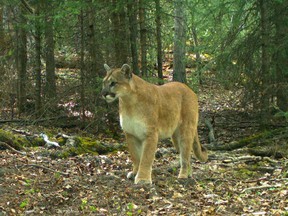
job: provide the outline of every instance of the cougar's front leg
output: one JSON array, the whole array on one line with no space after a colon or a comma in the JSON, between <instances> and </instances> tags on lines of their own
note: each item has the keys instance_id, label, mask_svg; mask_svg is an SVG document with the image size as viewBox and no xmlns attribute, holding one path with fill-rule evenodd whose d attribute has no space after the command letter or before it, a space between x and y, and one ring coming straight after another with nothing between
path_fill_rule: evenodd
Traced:
<instances>
[{"instance_id":1,"label":"cougar's front leg","mask_svg":"<svg viewBox=\"0 0 288 216\"><path fill-rule=\"evenodd\" d=\"M143 145L143 149L142 154L140 160L139 168L135 179L135 184L142 183L152 183L151 175L152 171L152 167L155 156L155 154L157 147L158 139L158 135L155 131L148 133L147 134L146 138L144 141L142 145Z\"/></svg>"},{"instance_id":2,"label":"cougar's front leg","mask_svg":"<svg viewBox=\"0 0 288 216\"><path fill-rule=\"evenodd\" d=\"M133 164L133 170L127 174L127 178L130 179L134 179L138 171L142 149L141 141L132 135L127 133L125 134L126 138L126 141L128 146L128 150L130 154L131 159Z\"/></svg>"}]
</instances>

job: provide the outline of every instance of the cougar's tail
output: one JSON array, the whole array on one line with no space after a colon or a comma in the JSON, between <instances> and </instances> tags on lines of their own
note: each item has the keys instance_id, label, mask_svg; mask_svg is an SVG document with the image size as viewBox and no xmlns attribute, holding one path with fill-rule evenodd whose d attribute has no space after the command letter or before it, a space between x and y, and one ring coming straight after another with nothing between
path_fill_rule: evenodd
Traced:
<instances>
[{"instance_id":1,"label":"cougar's tail","mask_svg":"<svg viewBox=\"0 0 288 216\"><path fill-rule=\"evenodd\" d=\"M208 156L207 149L201 145L199 141L198 132L196 132L195 137L193 144L193 150L195 155L198 160L202 162L206 162L208 160Z\"/></svg>"}]
</instances>

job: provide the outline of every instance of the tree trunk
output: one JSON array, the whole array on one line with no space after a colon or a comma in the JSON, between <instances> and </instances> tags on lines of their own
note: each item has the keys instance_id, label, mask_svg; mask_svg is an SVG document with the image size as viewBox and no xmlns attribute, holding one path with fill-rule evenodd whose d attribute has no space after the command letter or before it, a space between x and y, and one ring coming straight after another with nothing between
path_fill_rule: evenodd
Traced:
<instances>
[{"instance_id":1,"label":"tree trunk","mask_svg":"<svg viewBox=\"0 0 288 216\"><path fill-rule=\"evenodd\" d=\"M113 27L114 37L114 50L110 50L114 52L114 63L113 63L115 67L120 67L124 64L127 63L128 58L127 31L125 9L124 5L117 6L119 4L123 3L116 0L112 0L112 4L113 8L115 8L111 14L111 19Z\"/></svg>"},{"instance_id":2,"label":"tree trunk","mask_svg":"<svg viewBox=\"0 0 288 216\"><path fill-rule=\"evenodd\" d=\"M91 0L90 4L91 6L92 7L88 8L88 41L89 46L88 48L90 56L90 70L89 70L87 75L89 80L92 81L92 85L94 86L96 77L103 77L105 74L105 70L103 67L104 59L101 51L100 44L97 33L99 32L97 26L97 22L95 16L96 16L96 12L95 7L92 0Z\"/></svg>"},{"instance_id":3,"label":"tree trunk","mask_svg":"<svg viewBox=\"0 0 288 216\"><path fill-rule=\"evenodd\" d=\"M186 62L185 51L186 34L185 9L184 0L174 0L174 10L175 14L174 23L174 48L173 55L174 53L173 68L173 79L174 81L178 81L184 83L186 83L186 73L185 66Z\"/></svg>"},{"instance_id":4,"label":"tree trunk","mask_svg":"<svg viewBox=\"0 0 288 216\"><path fill-rule=\"evenodd\" d=\"M260 90L260 107L263 113L267 113L269 105L269 99L270 95L269 95L267 90L269 87L269 82L268 82L270 78L269 75L269 52L268 47L269 43L269 39L268 18L268 14L267 1L265 0L260 0L260 6L261 26L261 42L262 40L261 47L261 76L262 80Z\"/></svg>"},{"instance_id":5,"label":"tree trunk","mask_svg":"<svg viewBox=\"0 0 288 216\"><path fill-rule=\"evenodd\" d=\"M80 17L80 29L81 33L80 52L80 75L81 85L80 94L81 108L82 118L85 122L86 117L85 112L85 75L85 71L84 54L85 49L84 44L84 34L85 36L84 27L84 19L83 10L81 10Z\"/></svg>"},{"instance_id":6,"label":"tree trunk","mask_svg":"<svg viewBox=\"0 0 288 216\"><path fill-rule=\"evenodd\" d=\"M197 34L196 28L193 25L192 30L192 34L194 43L196 58L196 63L197 75L197 79L199 80L197 80L199 84L202 84L201 69L202 71L201 62L201 58L200 53L198 49L199 49L199 44Z\"/></svg>"},{"instance_id":7,"label":"tree trunk","mask_svg":"<svg viewBox=\"0 0 288 216\"><path fill-rule=\"evenodd\" d=\"M49 2L45 2L46 11L45 22L45 37L46 63L46 76L45 91L45 95L50 103L50 107L52 107L55 105L56 91L55 67L54 46L54 38L53 19L53 15L52 11L53 9Z\"/></svg>"},{"instance_id":8,"label":"tree trunk","mask_svg":"<svg viewBox=\"0 0 288 216\"><path fill-rule=\"evenodd\" d=\"M2 7L4 6L0 6L0 47L3 49L3 48L5 44L4 34L3 19L3 9ZM0 52L0 55L2 55L2 53ZM0 51L3 51L1 49Z\"/></svg>"},{"instance_id":9,"label":"tree trunk","mask_svg":"<svg viewBox=\"0 0 288 216\"><path fill-rule=\"evenodd\" d=\"M287 10L288 2L287 0L283 1L274 1L274 18L273 20L275 24L276 29L275 36L275 45L274 58L274 62L276 66L276 80L277 88L276 92L277 100L277 105L281 111L288 111L288 60L287 62L288 56L288 46L287 42L288 22L288 14Z\"/></svg>"},{"instance_id":10,"label":"tree trunk","mask_svg":"<svg viewBox=\"0 0 288 216\"><path fill-rule=\"evenodd\" d=\"M18 106L19 114L25 112L25 108L27 100L26 96L26 92L27 72L27 33L25 27L27 21L25 17L24 18L25 9L21 7L20 12L20 24L19 28L18 49Z\"/></svg>"},{"instance_id":11,"label":"tree trunk","mask_svg":"<svg viewBox=\"0 0 288 216\"><path fill-rule=\"evenodd\" d=\"M146 11L144 3L144 0L139 0L139 11L140 29L140 36L141 54L141 74L146 77L148 76L147 71L147 36L146 17Z\"/></svg>"},{"instance_id":12,"label":"tree trunk","mask_svg":"<svg viewBox=\"0 0 288 216\"><path fill-rule=\"evenodd\" d=\"M137 23L136 8L138 8L134 5L137 3L131 0L128 0L127 6L127 10L129 22L130 36L130 42L132 61L132 65L133 73L136 73L134 74L139 75L138 59L137 40Z\"/></svg>"},{"instance_id":13,"label":"tree trunk","mask_svg":"<svg viewBox=\"0 0 288 216\"><path fill-rule=\"evenodd\" d=\"M5 52L4 51L6 46L5 43L4 31L3 22L3 9L1 5L0 7L0 48L1 46L0 52L0 56L4 55ZM5 73L4 68L2 64L0 64L0 83L3 83L4 81L4 77Z\"/></svg>"},{"instance_id":14,"label":"tree trunk","mask_svg":"<svg viewBox=\"0 0 288 216\"><path fill-rule=\"evenodd\" d=\"M35 42L35 101L36 117L40 117L41 115L41 91L42 87L41 84L42 79L41 78L41 29L39 17L39 10L40 6L38 5L36 5L35 15L37 16L36 20L35 21L35 34L34 38Z\"/></svg>"},{"instance_id":15,"label":"tree trunk","mask_svg":"<svg viewBox=\"0 0 288 216\"><path fill-rule=\"evenodd\" d=\"M163 84L163 74L162 69L163 65L162 58L163 58L162 45L161 26L161 11L160 0L155 0L156 12L155 16L156 26L156 32L157 50L157 68L158 78L160 79L159 84Z\"/></svg>"}]
</instances>

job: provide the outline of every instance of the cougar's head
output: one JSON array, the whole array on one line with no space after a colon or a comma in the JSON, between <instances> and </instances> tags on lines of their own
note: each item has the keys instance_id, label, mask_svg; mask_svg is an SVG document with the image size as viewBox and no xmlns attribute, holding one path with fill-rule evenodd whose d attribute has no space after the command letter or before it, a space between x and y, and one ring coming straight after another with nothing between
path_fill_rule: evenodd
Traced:
<instances>
[{"instance_id":1,"label":"cougar's head","mask_svg":"<svg viewBox=\"0 0 288 216\"><path fill-rule=\"evenodd\" d=\"M128 64L124 64L121 68L112 69L106 64L104 64L104 68L106 69L107 73L103 80L103 84L102 91L101 93L103 98L109 103L115 101L116 99L125 95L129 92L130 87L129 82L132 76L132 72L130 67Z\"/></svg>"}]
</instances>

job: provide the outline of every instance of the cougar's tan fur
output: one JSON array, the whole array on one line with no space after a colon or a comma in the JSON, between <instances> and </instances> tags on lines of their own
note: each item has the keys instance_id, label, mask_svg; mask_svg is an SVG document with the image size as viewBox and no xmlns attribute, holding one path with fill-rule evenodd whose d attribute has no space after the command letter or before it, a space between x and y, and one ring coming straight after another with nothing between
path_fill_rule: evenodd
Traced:
<instances>
[{"instance_id":1,"label":"cougar's tan fur","mask_svg":"<svg viewBox=\"0 0 288 216\"><path fill-rule=\"evenodd\" d=\"M102 95L107 102L112 102L119 98L119 104L120 124L126 135L126 139L133 164L133 171L128 174L129 178L135 176L135 183L143 182L144 183L152 183L151 177L152 167L159 138L160 139L171 137L173 143L180 155L181 168L178 177L181 178L187 178L190 171L190 157L192 150L199 161L206 162L208 157L206 149L200 145L197 131L198 117L198 100L196 94L188 87L184 84L177 82L172 82L159 86L149 83L132 73L129 65L125 64L121 68L111 69L106 63L104 66L107 72L107 74L103 81L103 86Z\"/></svg>"}]
</instances>

